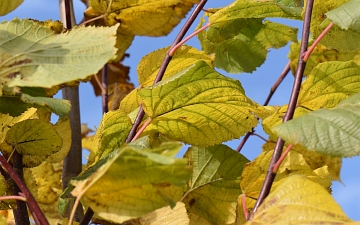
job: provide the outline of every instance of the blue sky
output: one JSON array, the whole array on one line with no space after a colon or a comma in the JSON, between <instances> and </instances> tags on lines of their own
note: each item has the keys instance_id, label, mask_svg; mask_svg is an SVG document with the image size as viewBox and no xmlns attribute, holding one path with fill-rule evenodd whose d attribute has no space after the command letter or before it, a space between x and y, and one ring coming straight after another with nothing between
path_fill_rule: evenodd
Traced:
<instances>
[{"instance_id":1,"label":"blue sky","mask_svg":"<svg viewBox=\"0 0 360 225\"><path fill-rule=\"evenodd\" d=\"M288 46L277 50L271 49L265 64L252 74L245 74L229 75L229 76L240 80L248 96L259 103L263 103L267 96L270 88L277 79L287 62ZM348 159L344 159L341 175L342 183L338 182L334 182L332 188L334 197L343 208L346 214L353 220L360 220L360 156ZM154 50L165 47L171 44L181 27L178 25L171 34L165 37L154 38L142 37L136 37L132 45L127 51L131 56L125 60L124 64L131 67L130 72L131 79L137 86L137 80L136 67L142 57ZM16 17L21 18L29 18L41 20L52 19L59 19L58 1L54 0L24 0L24 3L15 11L3 17L0 17L0 21L6 20L10 20ZM89 84L81 84L80 89L80 95L81 119L83 123L87 123L90 128L97 127L101 119L102 114L101 109L101 98L95 98L92 88ZM289 75L272 98L271 105L282 105L288 103L288 97L292 87L293 76ZM256 137L251 137L245 146L242 152L246 157L252 160L261 152L262 141ZM211 8L225 6L233 1L228 0L209 0L205 8ZM78 0L74 0L77 21L82 20L82 13L86 7ZM298 21L284 20L275 20L301 29L302 23ZM196 38L192 38L187 44L199 48L199 44ZM235 140L226 143L232 148L236 148L240 140ZM255 130L265 136L260 127ZM223 71L218 71L223 74L228 75ZM195 24L189 31L194 30Z\"/></svg>"}]
</instances>

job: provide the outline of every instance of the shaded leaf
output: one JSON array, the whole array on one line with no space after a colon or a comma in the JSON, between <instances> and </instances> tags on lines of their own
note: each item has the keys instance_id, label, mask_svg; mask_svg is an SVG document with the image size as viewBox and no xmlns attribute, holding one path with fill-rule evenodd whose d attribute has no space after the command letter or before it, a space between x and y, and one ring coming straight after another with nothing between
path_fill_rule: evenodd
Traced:
<instances>
[{"instance_id":1,"label":"shaded leaf","mask_svg":"<svg viewBox=\"0 0 360 225\"><path fill-rule=\"evenodd\" d=\"M54 126L54 128L61 138L63 143L61 149L48 157L45 162L52 163L58 163L63 160L70 150L72 141L72 132L70 122L70 118L66 118L64 119L60 119Z\"/></svg>"},{"instance_id":2,"label":"shaded leaf","mask_svg":"<svg viewBox=\"0 0 360 225\"><path fill-rule=\"evenodd\" d=\"M269 48L279 48L285 46L290 41L297 41L297 29L280 24L268 21L261 22L264 19L249 19L239 18L233 20L216 23L210 26L210 27L207 31L203 31L198 35L202 48L207 54L215 53L215 66L224 70L230 73L249 72L253 72L258 67L264 63ZM198 28L203 24L201 23ZM211 16L208 18L211 20Z\"/></svg>"},{"instance_id":3,"label":"shaded leaf","mask_svg":"<svg viewBox=\"0 0 360 225\"><path fill-rule=\"evenodd\" d=\"M333 10L326 13L327 18L331 20L340 27L345 30L350 29L357 32L360 32L360 1L358 0L350 0L350 1Z\"/></svg>"},{"instance_id":4,"label":"shaded leaf","mask_svg":"<svg viewBox=\"0 0 360 225\"><path fill-rule=\"evenodd\" d=\"M201 147L217 144L240 136L257 124L257 120L252 112L254 112L259 115L267 111L245 96L239 81L222 76L215 71L204 62L200 61L190 68L181 72L176 75L162 81L151 87L147 87L138 91L138 100L142 105L147 115L151 118L151 122L145 131L156 130L170 138Z\"/></svg>"},{"instance_id":5,"label":"shaded leaf","mask_svg":"<svg viewBox=\"0 0 360 225\"><path fill-rule=\"evenodd\" d=\"M337 157L352 157L360 154L360 132L358 124L360 123L360 94L356 94L343 101L336 107L332 109L323 109L312 112L292 120L273 128L274 131L282 138L290 143L299 143L310 150L314 150L320 153Z\"/></svg>"},{"instance_id":6,"label":"shaded leaf","mask_svg":"<svg viewBox=\"0 0 360 225\"><path fill-rule=\"evenodd\" d=\"M234 211L235 211L237 196L242 193L239 187L240 178L244 165L249 161L243 156L235 151L224 145L218 145L213 147L203 148L192 147L188 150L185 156L189 161L193 168L193 172L192 177L189 183L189 188L183 200L190 215L195 215L202 218L212 224L232 224L235 219Z\"/></svg>"},{"instance_id":7,"label":"shaded leaf","mask_svg":"<svg viewBox=\"0 0 360 225\"><path fill-rule=\"evenodd\" d=\"M311 181L305 177L298 175L292 175L283 180L275 190L271 193L269 195L258 209L251 221L246 222L247 225L254 224L316 224L322 223L331 224L344 224L351 221L343 212L341 208L334 200L330 194L320 185L315 182Z\"/></svg>"},{"instance_id":8,"label":"shaded leaf","mask_svg":"<svg viewBox=\"0 0 360 225\"><path fill-rule=\"evenodd\" d=\"M160 190L165 187L172 185L183 186L188 180L190 173L186 166L187 162L185 159L177 159L163 155L156 154L146 149L137 149L130 146L125 146L112 158L110 159L86 179L79 181L70 182L77 187L71 192L75 196L82 197L82 201L92 209L97 216L112 222L121 223L127 220L141 216L154 210L169 205L175 205L171 198L163 194ZM166 149L180 149L181 144L175 142L170 143L165 143L159 148Z\"/></svg>"},{"instance_id":9,"label":"shaded leaf","mask_svg":"<svg viewBox=\"0 0 360 225\"><path fill-rule=\"evenodd\" d=\"M24 0L14 0L10 1L6 0L0 0L0 6L1 4L0 11L0 16L3 16L9 13L14 10L20 5L21 5Z\"/></svg>"},{"instance_id":10,"label":"shaded leaf","mask_svg":"<svg viewBox=\"0 0 360 225\"><path fill-rule=\"evenodd\" d=\"M107 62L114 57L116 50L114 47L115 41L114 33L118 26L97 28L91 27L81 27L75 28L68 32L63 34L55 35L53 31L43 26L36 25L33 21L15 19L10 22L4 22L0 24L0 64L0 78L2 82L8 82L8 86L27 86L48 87L76 80L84 79L98 71Z\"/></svg>"},{"instance_id":11,"label":"shaded leaf","mask_svg":"<svg viewBox=\"0 0 360 225\"><path fill-rule=\"evenodd\" d=\"M54 128L52 124L43 121L38 119L27 119L29 120L22 121L15 124L10 128L6 135L6 142L15 147L16 151L23 155L23 162L24 166L28 167L32 167L36 166L40 164L50 155L57 152L61 149L63 143L61 138Z\"/></svg>"},{"instance_id":12,"label":"shaded leaf","mask_svg":"<svg viewBox=\"0 0 360 225\"><path fill-rule=\"evenodd\" d=\"M186 225L190 223L185 206L185 204L181 202L177 202L175 207L173 208L169 207L169 206L158 209L153 212L147 214L140 217L140 223L143 225L161 225L165 224L180 225Z\"/></svg>"}]
</instances>

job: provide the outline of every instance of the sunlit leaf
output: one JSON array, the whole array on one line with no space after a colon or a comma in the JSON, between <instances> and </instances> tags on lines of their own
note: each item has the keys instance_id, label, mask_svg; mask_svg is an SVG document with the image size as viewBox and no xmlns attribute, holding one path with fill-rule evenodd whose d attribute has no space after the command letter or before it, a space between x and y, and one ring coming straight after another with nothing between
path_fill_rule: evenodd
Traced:
<instances>
[{"instance_id":1,"label":"sunlit leaf","mask_svg":"<svg viewBox=\"0 0 360 225\"><path fill-rule=\"evenodd\" d=\"M292 175L283 180L279 185L264 201L260 206L252 219L246 223L247 225L256 224L317 224L321 223L332 224L344 224L351 221L344 213L339 205L335 201L326 189L325 189L320 185L300 175Z\"/></svg>"},{"instance_id":2,"label":"sunlit leaf","mask_svg":"<svg viewBox=\"0 0 360 225\"><path fill-rule=\"evenodd\" d=\"M22 121L15 124L10 128L6 135L6 141L10 144L15 147L16 151L20 153L23 157L23 162L24 166L28 167L32 167L36 166L40 164L50 155L60 150L63 144L63 142L61 138L54 128L52 124L43 121L38 119L31 119Z\"/></svg>"},{"instance_id":3,"label":"sunlit leaf","mask_svg":"<svg viewBox=\"0 0 360 225\"><path fill-rule=\"evenodd\" d=\"M71 147L72 139L72 132L70 122L70 118L65 118L67 119L60 119L54 126L54 128L61 138L63 143L61 149L48 157L45 162L52 163L57 163L63 160L68 153Z\"/></svg>"},{"instance_id":4,"label":"sunlit leaf","mask_svg":"<svg viewBox=\"0 0 360 225\"><path fill-rule=\"evenodd\" d=\"M360 1L358 0L350 0L350 1L331 11L326 13L325 15L336 24L341 27L341 28L346 30L349 29L353 30L357 32L360 32Z\"/></svg>"},{"instance_id":5,"label":"sunlit leaf","mask_svg":"<svg viewBox=\"0 0 360 225\"><path fill-rule=\"evenodd\" d=\"M232 20L226 21L213 24L207 31L202 31L198 36L200 40L202 48L207 54L215 53L215 66L224 70L230 73L249 72L253 72L258 67L264 63L269 48L279 48L285 46L290 41L297 41L297 29L280 24L268 21L261 21L264 19L249 19L239 18ZM198 28L203 24L201 22ZM208 19L212 19L211 15Z\"/></svg>"},{"instance_id":6,"label":"sunlit leaf","mask_svg":"<svg viewBox=\"0 0 360 225\"><path fill-rule=\"evenodd\" d=\"M102 158L111 152L119 148L125 141L131 128L131 122L128 116L123 112L118 110L116 111L111 111L105 114L104 115L95 135L93 144L94 146L93 150L96 154L96 162L100 158Z\"/></svg>"},{"instance_id":7,"label":"sunlit leaf","mask_svg":"<svg viewBox=\"0 0 360 225\"><path fill-rule=\"evenodd\" d=\"M190 68L181 72L175 76L166 79L151 87L144 88L138 91L138 98L144 109L146 114L152 119L150 124L145 131L156 130L172 139L178 140L201 147L218 144L224 141L239 137L258 123L252 111L258 114L262 114L266 110L245 96L240 83L236 80L224 77L215 71L204 62L200 61Z\"/></svg>"},{"instance_id":8,"label":"sunlit leaf","mask_svg":"<svg viewBox=\"0 0 360 225\"><path fill-rule=\"evenodd\" d=\"M181 202L177 202L175 207L173 208L169 207L169 206L158 209L141 217L140 221L142 225L160 225L167 224L178 225L182 225L189 224L189 220L185 206L185 204Z\"/></svg>"},{"instance_id":9,"label":"sunlit leaf","mask_svg":"<svg viewBox=\"0 0 360 225\"><path fill-rule=\"evenodd\" d=\"M189 189L185 195L186 196L183 200L189 213L201 217L212 224L232 224L235 219L235 211L237 196L242 193L239 187L240 177L245 164L249 161L245 157L235 151L224 145L218 145L213 147L203 148L194 147L189 149L185 156L189 161L193 168L193 172L192 177L189 183Z\"/></svg>"},{"instance_id":10,"label":"sunlit leaf","mask_svg":"<svg viewBox=\"0 0 360 225\"><path fill-rule=\"evenodd\" d=\"M169 196L164 195L160 190L172 185L181 187L187 182L190 176L190 172L188 168L186 159L177 159L149 151L151 149L139 149L126 146L121 149L114 157L110 159L85 180L71 182L76 186L72 193L75 196L82 197L82 201L92 209L97 216L113 222L120 223L130 219L139 217L156 209L169 205L176 205ZM176 149L180 150L181 144L174 142L169 142L160 146L163 150L170 149Z\"/></svg>"},{"instance_id":11,"label":"sunlit leaf","mask_svg":"<svg viewBox=\"0 0 360 225\"><path fill-rule=\"evenodd\" d=\"M274 17L278 17L294 19L301 19L301 12L302 6L301 1L288 3L290 1L278 0L238 0L216 12L213 16L210 17L210 21L213 23L230 21L241 18L257 18Z\"/></svg>"},{"instance_id":12,"label":"sunlit leaf","mask_svg":"<svg viewBox=\"0 0 360 225\"><path fill-rule=\"evenodd\" d=\"M278 126L273 129L279 136L290 143L299 143L310 150L315 150L321 153L337 157L352 157L360 154L360 130L358 125L360 122L360 94L356 94L343 101L336 107L332 109L323 109L312 112L287 122Z\"/></svg>"},{"instance_id":13,"label":"sunlit leaf","mask_svg":"<svg viewBox=\"0 0 360 225\"><path fill-rule=\"evenodd\" d=\"M6 0L0 0L0 6L1 4L0 11L0 16L3 16L14 10L20 5L21 5L24 0L14 0L10 1Z\"/></svg>"},{"instance_id":14,"label":"sunlit leaf","mask_svg":"<svg viewBox=\"0 0 360 225\"><path fill-rule=\"evenodd\" d=\"M105 63L114 58L116 51L114 46L115 42L115 33L118 26L110 27L81 27L75 28L68 32L63 34L55 35L53 31L43 26L36 25L33 21L15 19L10 22L4 22L0 24L0 81L7 82L9 86L27 86L48 87L76 80L84 79L98 71Z\"/></svg>"},{"instance_id":15,"label":"sunlit leaf","mask_svg":"<svg viewBox=\"0 0 360 225\"><path fill-rule=\"evenodd\" d=\"M88 15L88 18L99 16L108 12L108 13L105 19L100 22L106 25L112 25L116 23L120 23L119 31L124 34L131 35L160 36L167 35L181 20L191 8L194 4L199 2L199 0L142 0L144 1L130 0L125 1L119 0L113 0L111 6L109 7L110 1L104 0L90 0L89 3L90 8L86 10L85 15Z\"/></svg>"}]
</instances>

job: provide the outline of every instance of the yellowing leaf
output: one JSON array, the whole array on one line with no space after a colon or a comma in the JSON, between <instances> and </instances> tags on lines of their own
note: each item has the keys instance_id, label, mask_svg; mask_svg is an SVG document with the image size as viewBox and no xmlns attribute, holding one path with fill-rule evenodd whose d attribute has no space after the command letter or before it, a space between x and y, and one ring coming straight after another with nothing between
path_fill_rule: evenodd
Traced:
<instances>
[{"instance_id":1,"label":"yellowing leaf","mask_svg":"<svg viewBox=\"0 0 360 225\"><path fill-rule=\"evenodd\" d=\"M266 110L245 96L240 83L236 80L224 77L212 69L207 63L200 61L188 69L183 71L176 75L162 81L151 87L147 87L138 91L138 100L142 105L147 115L152 119L150 124L145 131L157 130L171 139L178 140L197 146L203 147L221 143L234 138L238 138L257 124L257 120L252 112L261 114Z\"/></svg>"},{"instance_id":2,"label":"yellowing leaf","mask_svg":"<svg viewBox=\"0 0 360 225\"><path fill-rule=\"evenodd\" d=\"M256 18L275 17L279 17L295 19L301 19L301 11L302 5L300 1L292 2L290 3L277 0L238 0L216 12L213 16L210 17L210 21L213 23L229 21L241 18Z\"/></svg>"},{"instance_id":3,"label":"yellowing leaf","mask_svg":"<svg viewBox=\"0 0 360 225\"><path fill-rule=\"evenodd\" d=\"M358 125L360 122L360 94L356 94L343 101L336 107L332 109L323 109L312 112L298 118L292 120L273 128L274 131L282 138L290 143L299 143L310 150L314 150L320 153L337 157L352 157L360 154L360 129Z\"/></svg>"},{"instance_id":4,"label":"yellowing leaf","mask_svg":"<svg viewBox=\"0 0 360 225\"><path fill-rule=\"evenodd\" d=\"M297 29L280 24L268 21L261 22L264 19L251 19L237 18L237 19L218 22L210 26L210 28L206 31L202 31L198 36L200 40L202 48L207 54L215 53L215 66L224 70L230 73L248 72L252 72L264 62L269 48L279 48L285 46L290 41L297 41ZM208 17L211 21L212 16ZM202 21L198 28L202 25Z\"/></svg>"},{"instance_id":5,"label":"yellowing leaf","mask_svg":"<svg viewBox=\"0 0 360 225\"><path fill-rule=\"evenodd\" d=\"M77 186L72 192L73 196L82 197L82 201L92 209L98 217L117 223L121 223L130 219L139 217L156 209L169 205L175 205L170 196L166 196L161 190L169 186L173 185L181 187L188 181L190 174L187 165L187 160L183 159L178 159L155 153L157 148L153 149L141 149L130 146L125 146L117 153L85 180L71 182ZM180 150L181 146L178 142L168 142L159 146L163 151L167 149L176 149Z\"/></svg>"},{"instance_id":6,"label":"yellowing leaf","mask_svg":"<svg viewBox=\"0 0 360 225\"><path fill-rule=\"evenodd\" d=\"M181 202L177 202L175 207L173 208L169 207L169 206L158 209L141 217L140 218L140 223L143 225L162 225L166 224L179 225L186 225L190 223L185 206L185 204Z\"/></svg>"},{"instance_id":7,"label":"yellowing leaf","mask_svg":"<svg viewBox=\"0 0 360 225\"><path fill-rule=\"evenodd\" d=\"M0 0L0 6L1 4L0 11L0 16L3 16L14 10L20 5L22 4L23 0L14 0L10 1L6 0Z\"/></svg>"},{"instance_id":8,"label":"yellowing leaf","mask_svg":"<svg viewBox=\"0 0 360 225\"><path fill-rule=\"evenodd\" d=\"M360 92L360 66L351 61L345 62L327 62L320 64L313 69L310 74L305 80L302 85L299 95L298 105L314 110L322 108L331 108L335 106L350 95Z\"/></svg>"},{"instance_id":9,"label":"yellowing leaf","mask_svg":"<svg viewBox=\"0 0 360 225\"><path fill-rule=\"evenodd\" d=\"M63 34L56 35L48 28L38 25L32 21L28 20L23 20L15 19L10 22L4 22L0 24L0 81L7 82L9 86L27 86L48 87L76 80L84 79L91 75L96 73L105 63L114 58L116 51L115 46L115 33L118 26L97 28L91 27L81 27L75 28L68 32Z\"/></svg>"},{"instance_id":10,"label":"yellowing leaf","mask_svg":"<svg viewBox=\"0 0 360 225\"><path fill-rule=\"evenodd\" d=\"M360 32L360 13L359 15L360 9L360 1L358 0L350 0L350 1L331 11L327 13L326 12L327 19L328 18L338 25L343 29L351 29L357 32Z\"/></svg>"},{"instance_id":11,"label":"yellowing leaf","mask_svg":"<svg viewBox=\"0 0 360 225\"><path fill-rule=\"evenodd\" d=\"M343 212L341 208L334 200L330 194L323 187L316 183L307 179L308 178L298 175L292 175L283 180L275 190L267 197L254 215L252 219L246 223L246 225L257 224L320 224L344 224L351 221Z\"/></svg>"},{"instance_id":12,"label":"yellowing leaf","mask_svg":"<svg viewBox=\"0 0 360 225\"><path fill-rule=\"evenodd\" d=\"M120 32L124 34L131 35L161 36L166 35L175 27L191 8L194 4L199 2L199 0L140 0L142 1L134 0L128 0L124 1L120 0L113 0L109 8L110 1L104 0L90 0L88 5L93 8L88 12L92 14L89 18L104 14L108 11L108 14L104 22L107 25L112 25L116 23L120 23Z\"/></svg>"},{"instance_id":13,"label":"yellowing leaf","mask_svg":"<svg viewBox=\"0 0 360 225\"><path fill-rule=\"evenodd\" d=\"M212 224L232 224L235 219L235 214L236 200L241 191L239 187L239 179L244 166L248 161L245 157L235 151L224 145L218 145L213 147L203 148L192 147L188 150L185 156L193 168L193 172L192 177L189 183L189 189L185 195L186 197L182 200L186 205L187 210L191 215L195 215L202 218Z\"/></svg>"},{"instance_id":14,"label":"yellowing leaf","mask_svg":"<svg viewBox=\"0 0 360 225\"><path fill-rule=\"evenodd\" d=\"M54 128L52 124L43 121L38 119L30 119L23 121L19 122L12 126L6 135L6 142L15 147L16 151L23 155L23 165L27 167L32 167L36 166L40 164L50 155L60 150L62 146L63 142L61 138Z\"/></svg>"},{"instance_id":15,"label":"yellowing leaf","mask_svg":"<svg viewBox=\"0 0 360 225\"><path fill-rule=\"evenodd\" d=\"M93 147L93 151L96 155L95 160L97 160L104 157L111 152L119 148L125 141L131 128L131 122L128 116L123 112L119 110L111 111L105 114L104 115L96 133L94 139Z\"/></svg>"},{"instance_id":16,"label":"yellowing leaf","mask_svg":"<svg viewBox=\"0 0 360 225\"><path fill-rule=\"evenodd\" d=\"M63 143L61 149L48 157L45 162L52 163L57 163L63 160L68 153L71 147L72 140L71 136L72 134L70 122L70 118L65 118L67 119L61 119L56 123L54 127L56 131L60 136L62 140Z\"/></svg>"}]
</instances>

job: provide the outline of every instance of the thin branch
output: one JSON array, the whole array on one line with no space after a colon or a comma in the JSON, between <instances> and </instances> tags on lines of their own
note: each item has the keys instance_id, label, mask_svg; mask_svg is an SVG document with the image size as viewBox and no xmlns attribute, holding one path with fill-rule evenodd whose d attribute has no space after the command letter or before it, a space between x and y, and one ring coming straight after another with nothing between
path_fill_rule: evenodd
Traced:
<instances>
[{"instance_id":1,"label":"thin branch","mask_svg":"<svg viewBox=\"0 0 360 225\"><path fill-rule=\"evenodd\" d=\"M134 137L131 141L133 141L137 139L146 128L151 122L151 118L149 117L145 122L143 125L138 131Z\"/></svg>"},{"instance_id":2,"label":"thin branch","mask_svg":"<svg viewBox=\"0 0 360 225\"><path fill-rule=\"evenodd\" d=\"M0 201L11 200L17 200L21 201L26 202L26 198L21 196L15 195L13 196L2 196L0 197ZM27 214L27 211L26 212Z\"/></svg>"},{"instance_id":3,"label":"thin branch","mask_svg":"<svg viewBox=\"0 0 360 225\"><path fill-rule=\"evenodd\" d=\"M199 4L198 4L189 18L175 39L164 59L162 64L155 79L153 84L155 84L162 80L164 74L166 69L172 58L169 54L170 51L182 40L186 33L189 29L198 15L200 13L207 1L208 0L201 0ZM145 114L142 106L141 105L134 124L133 125L126 140L126 143L128 143L132 140L136 133L136 131L142 120Z\"/></svg>"},{"instance_id":4,"label":"thin branch","mask_svg":"<svg viewBox=\"0 0 360 225\"><path fill-rule=\"evenodd\" d=\"M240 153L240 152L247 141L251 135L254 130L252 127L252 132L247 132L241 141L236 150L236 151Z\"/></svg>"},{"instance_id":5,"label":"thin branch","mask_svg":"<svg viewBox=\"0 0 360 225\"><path fill-rule=\"evenodd\" d=\"M71 178L76 177L82 170L82 156L81 133L80 106L79 105L79 87L66 87L62 89L62 95L63 99L69 100L71 104L71 109L69 113L72 136L71 148L68 154L64 159L63 163L62 180L62 186L63 190L65 190ZM75 19L72 0L59 0L60 14L61 21L67 29L71 29L75 24ZM82 207L77 207L76 221L80 221L83 216L83 211ZM71 206L68 204L69 210L65 213L69 215Z\"/></svg>"},{"instance_id":6,"label":"thin branch","mask_svg":"<svg viewBox=\"0 0 360 225\"><path fill-rule=\"evenodd\" d=\"M275 164L272 169L273 173L277 173L278 169L280 166L282 162L293 146L293 144L290 144L283 153L279 159Z\"/></svg>"},{"instance_id":7,"label":"thin branch","mask_svg":"<svg viewBox=\"0 0 360 225\"><path fill-rule=\"evenodd\" d=\"M267 142L267 139L258 134L254 132L250 133L250 134L258 137L264 141Z\"/></svg>"},{"instance_id":8,"label":"thin branch","mask_svg":"<svg viewBox=\"0 0 360 225\"><path fill-rule=\"evenodd\" d=\"M24 183L14 170L13 170L11 166L7 161L1 153L0 155L0 162L10 176L14 181L24 195L27 200L27 203L30 211L34 219L35 219L36 217L39 222L37 224L45 225L49 224L46 218L32 195L29 191Z\"/></svg>"},{"instance_id":9,"label":"thin branch","mask_svg":"<svg viewBox=\"0 0 360 225\"><path fill-rule=\"evenodd\" d=\"M305 69L306 63L302 58L303 55L306 51L308 44L310 26L313 4L314 0L308 0L307 2L304 20L301 45L299 57L298 64L293 87L288 106L288 110L283 119L283 122L285 122L292 119L294 114L301 85L303 74ZM256 212L258 208L263 201L268 195L270 191L271 187L277 174L272 171L273 167L280 157L284 145L284 141L280 138L278 138L270 164L259 196L257 201L251 214L251 218Z\"/></svg>"},{"instance_id":10,"label":"thin branch","mask_svg":"<svg viewBox=\"0 0 360 225\"><path fill-rule=\"evenodd\" d=\"M108 107L108 64L105 64L102 70L102 79L101 83L102 89L102 106L103 114L107 112L108 112L109 108Z\"/></svg>"},{"instance_id":11,"label":"thin branch","mask_svg":"<svg viewBox=\"0 0 360 225\"><path fill-rule=\"evenodd\" d=\"M16 206L13 210L15 221L17 225L30 225L29 216L27 211L27 207L26 202L17 200L16 202ZM23 170L22 155L17 152L13 146L13 168L14 170L17 174L20 179L23 180ZM16 185L14 185L13 192L14 196L20 192L20 188Z\"/></svg>"}]
</instances>

